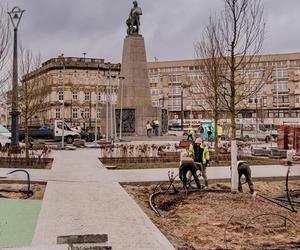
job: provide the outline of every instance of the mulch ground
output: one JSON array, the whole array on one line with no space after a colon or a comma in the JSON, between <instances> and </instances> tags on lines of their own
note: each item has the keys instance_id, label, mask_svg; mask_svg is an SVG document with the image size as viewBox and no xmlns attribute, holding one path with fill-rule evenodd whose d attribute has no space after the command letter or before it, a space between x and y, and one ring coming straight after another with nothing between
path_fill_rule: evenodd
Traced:
<instances>
[{"instance_id":1,"label":"mulch ground","mask_svg":"<svg viewBox=\"0 0 300 250\"><path fill-rule=\"evenodd\" d=\"M248 188L244 188L245 193L234 194L230 193L193 193L189 194L181 193L174 195L162 195L156 198L155 202L162 216L157 216L150 208L148 201L149 197L155 186L123 186L127 191L136 201L161 231L170 241L176 249L187 250L195 250L248 249L277 250L300 249L300 208L298 208L298 213L291 212L274 204L257 197L253 198L248 192ZM255 183L256 192L266 195L276 195L283 194L285 189L285 182L259 182ZM296 189L300 189L300 180L296 181L290 181L290 188ZM211 188L229 188L229 184L212 184ZM224 238L225 228L227 224L226 237L226 245ZM294 224L285 219L279 216L288 217ZM251 222L249 221L256 216L259 216ZM245 228L246 223L250 224Z\"/></svg>"}]
</instances>

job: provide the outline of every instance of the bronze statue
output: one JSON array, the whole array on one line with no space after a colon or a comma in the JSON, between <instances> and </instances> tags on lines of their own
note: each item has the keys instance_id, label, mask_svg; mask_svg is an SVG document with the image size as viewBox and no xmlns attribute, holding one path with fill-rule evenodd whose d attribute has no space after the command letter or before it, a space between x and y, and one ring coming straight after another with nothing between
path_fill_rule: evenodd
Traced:
<instances>
[{"instance_id":1,"label":"bronze statue","mask_svg":"<svg viewBox=\"0 0 300 250\"><path fill-rule=\"evenodd\" d=\"M129 35L139 34L140 20L140 15L142 15L142 11L140 7L138 7L138 3L137 1L133 1L133 7L130 12L129 17L126 22L127 26L128 26L127 33Z\"/></svg>"}]
</instances>

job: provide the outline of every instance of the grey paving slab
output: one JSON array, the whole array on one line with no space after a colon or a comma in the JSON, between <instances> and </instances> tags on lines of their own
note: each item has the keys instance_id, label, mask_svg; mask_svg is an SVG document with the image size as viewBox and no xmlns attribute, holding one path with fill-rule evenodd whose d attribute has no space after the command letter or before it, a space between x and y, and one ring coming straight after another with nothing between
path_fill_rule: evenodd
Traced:
<instances>
[{"instance_id":1,"label":"grey paving slab","mask_svg":"<svg viewBox=\"0 0 300 250\"><path fill-rule=\"evenodd\" d=\"M68 245L53 245L49 246L45 245L40 245L38 246L32 246L17 248L3 248L3 250L69 250L69 249Z\"/></svg>"},{"instance_id":2,"label":"grey paving slab","mask_svg":"<svg viewBox=\"0 0 300 250\"><path fill-rule=\"evenodd\" d=\"M52 244L56 243L57 236L73 234L108 234L109 240L107 244L113 247L113 249L173 249L173 247L153 224L150 220L118 183L103 184L101 183L79 183L49 182L47 187L36 230L33 241L33 245Z\"/></svg>"}]
</instances>

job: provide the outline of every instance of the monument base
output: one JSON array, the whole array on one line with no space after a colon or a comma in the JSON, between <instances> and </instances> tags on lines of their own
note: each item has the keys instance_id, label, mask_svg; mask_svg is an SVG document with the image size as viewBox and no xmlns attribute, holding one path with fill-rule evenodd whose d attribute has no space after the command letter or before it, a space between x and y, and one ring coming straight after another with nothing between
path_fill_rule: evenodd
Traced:
<instances>
[{"instance_id":1,"label":"monument base","mask_svg":"<svg viewBox=\"0 0 300 250\"><path fill-rule=\"evenodd\" d=\"M145 136L146 134L146 125L148 121L150 122L156 119L161 123L160 109L152 107L152 105L148 76L146 54L144 39L142 35L129 35L124 40L122 61L121 70L121 76L125 77L123 84L119 87L118 96L118 103L116 113L120 114L121 106L123 111L122 128L122 132L127 133L131 133L132 135ZM119 119L117 119L117 124L120 124ZM120 117L117 114L116 117Z\"/></svg>"}]
</instances>

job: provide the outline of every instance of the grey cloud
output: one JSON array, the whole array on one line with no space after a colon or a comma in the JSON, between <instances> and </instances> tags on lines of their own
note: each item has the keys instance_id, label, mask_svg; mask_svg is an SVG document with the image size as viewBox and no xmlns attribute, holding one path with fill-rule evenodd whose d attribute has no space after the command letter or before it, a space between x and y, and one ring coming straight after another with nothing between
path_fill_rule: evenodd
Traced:
<instances>
[{"instance_id":1,"label":"grey cloud","mask_svg":"<svg viewBox=\"0 0 300 250\"><path fill-rule=\"evenodd\" d=\"M4 5L8 4L10 8L17 5L26 10L20 26L20 37L24 46L32 49L36 52L40 51L44 60L54 57L63 52L67 56L81 56L83 52L87 52L89 57L97 57L114 62L120 62L121 58L123 40L126 34L126 27L125 22L132 4L132 0L0 0ZM217 13L223 6L223 0L139 0L144 13L142 17L142 32L146 41L148 60L152 60L155 56L162 60L190 59L194 57L193 44L199 39L210 14ZM300 18L299 12L300 0L263 0L265 7L265 18L268 23L264 53L299 51L299 35L297 29Z\"/></svg>"}]
</instances>

